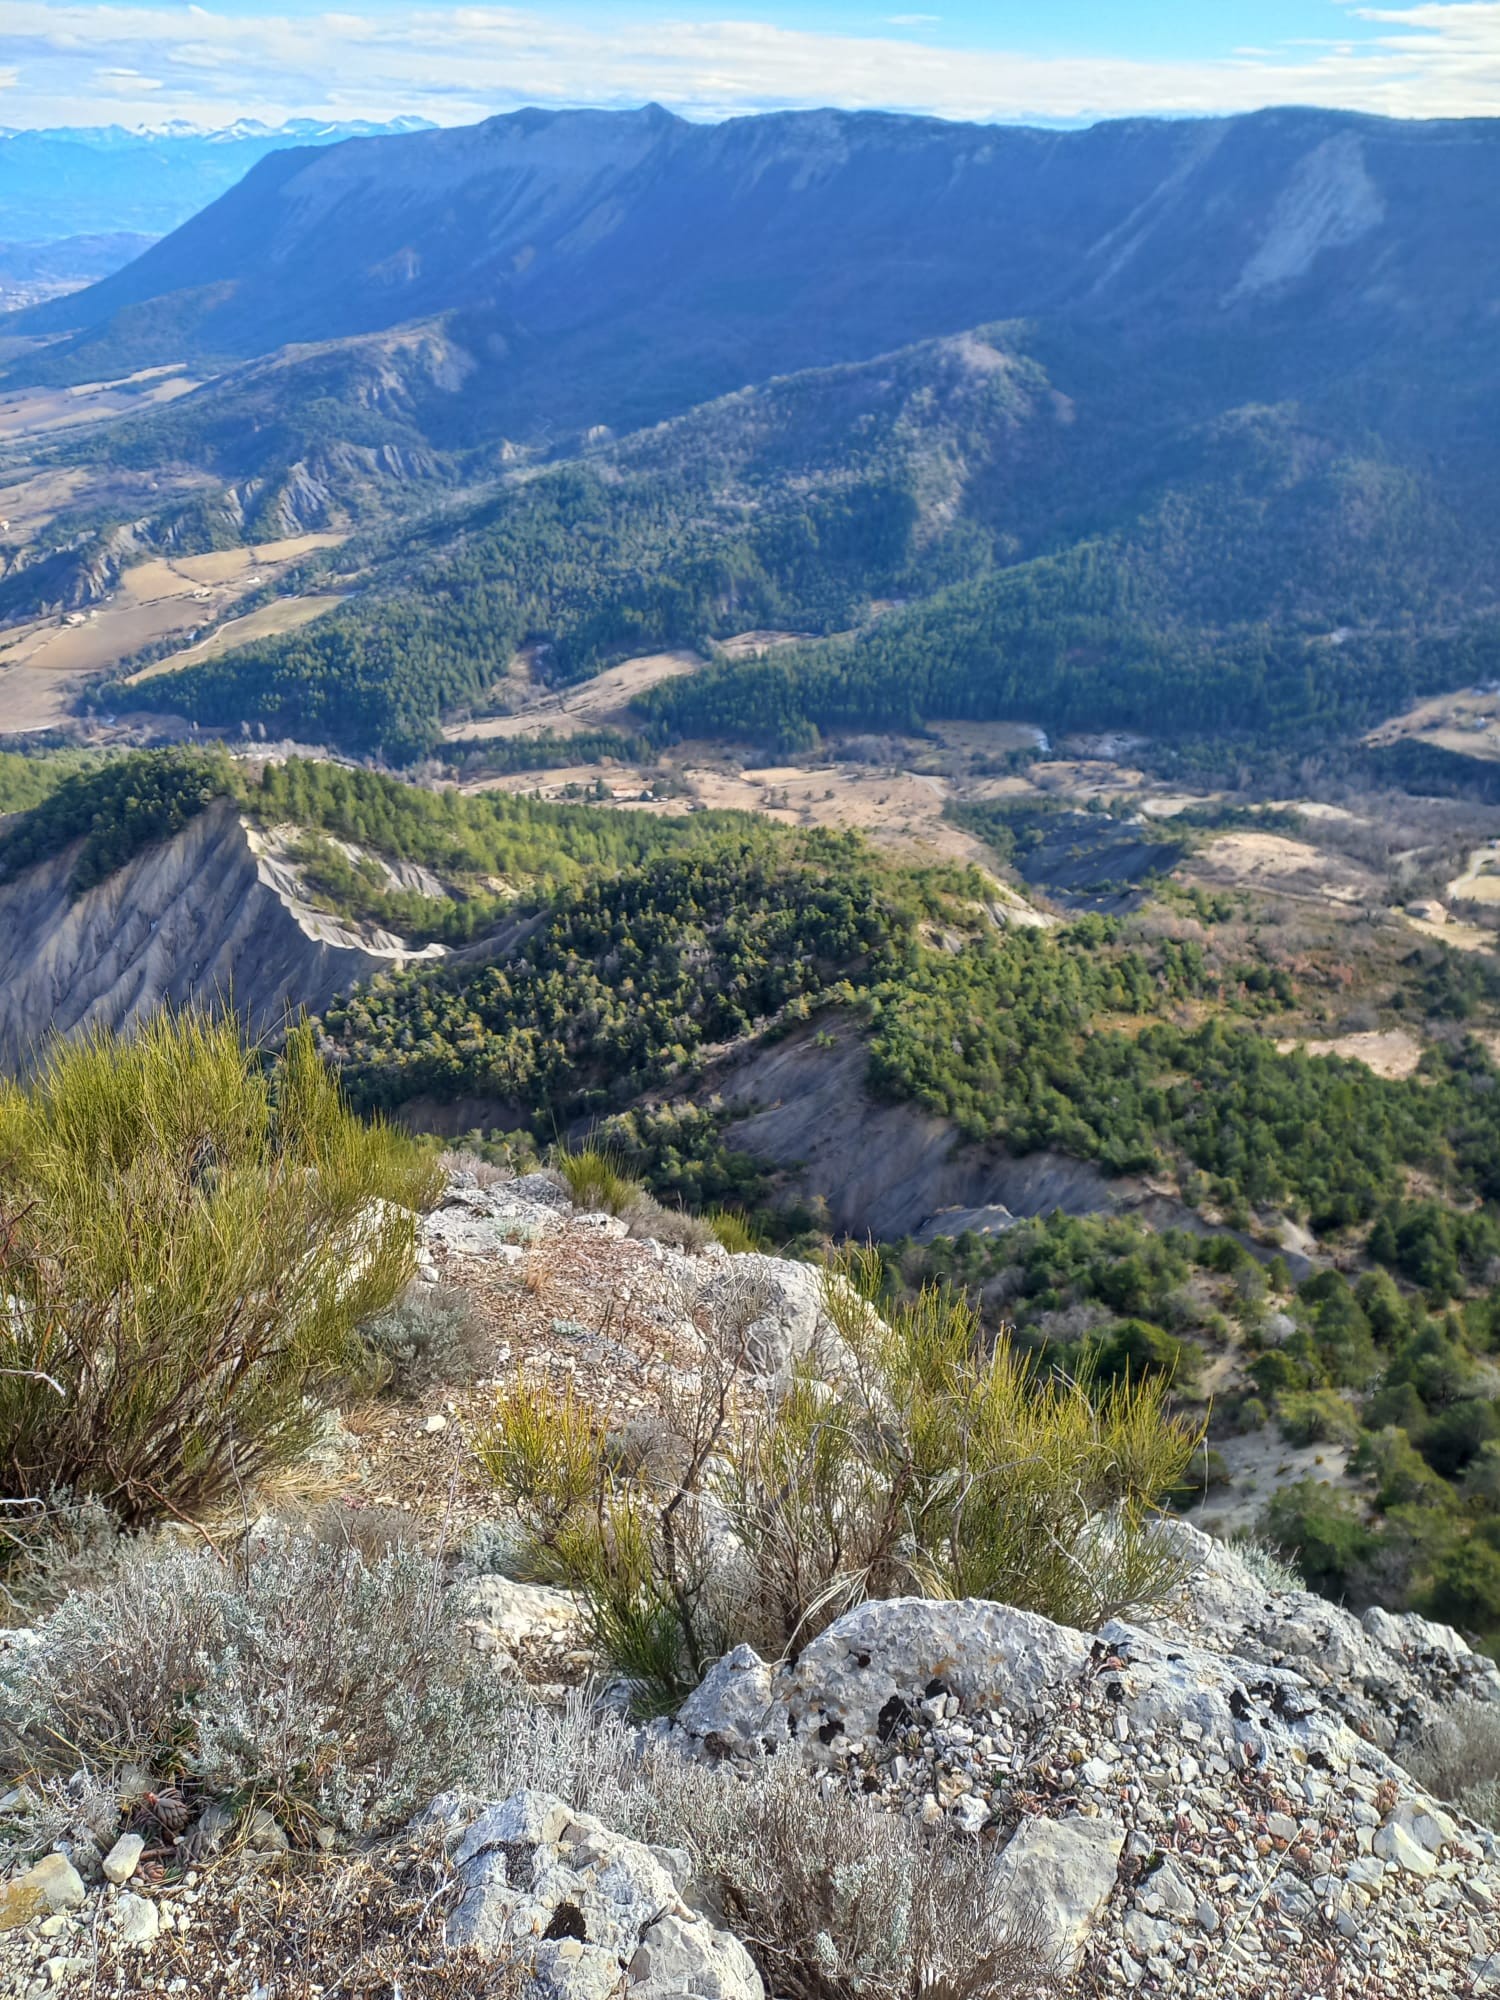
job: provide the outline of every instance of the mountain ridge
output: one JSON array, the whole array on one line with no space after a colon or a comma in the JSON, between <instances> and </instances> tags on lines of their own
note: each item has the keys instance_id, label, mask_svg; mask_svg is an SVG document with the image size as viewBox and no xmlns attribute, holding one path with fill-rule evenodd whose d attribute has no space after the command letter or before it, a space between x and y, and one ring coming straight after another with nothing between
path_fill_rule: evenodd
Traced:
<instances>
[{"instance_id":1,"label":"mountain ridge","mask_svg":"<svg viewBox=\"0 0 1500 2000\"><path fill-rule=\"evenodd\" d=\"M1336 386L1348 349L1387 363L1420 305L1440 343L1472 346L1489 306L1474 257L1500 217L1471 153L1500 143L1495 121L1401 125L1353 114L1295 110L1204 121L1127 120L1074 131L964 125L884 113L784 112L699 127L652 106L636 113L518 111L476 125L268 154L239 185L127 268L90 290L12 321L14 331L63 337L29 366L38 380L197 355L223 360L439 316L481 362L484 423L516 435L550 426L641 423L770 375L849 359L1003 318L1050 316L1165 355L1209 334L1268 390L1293 375ZM1452 222L1438 237L1423 221L1440 202Z\"/></svg>"}]
</instances>

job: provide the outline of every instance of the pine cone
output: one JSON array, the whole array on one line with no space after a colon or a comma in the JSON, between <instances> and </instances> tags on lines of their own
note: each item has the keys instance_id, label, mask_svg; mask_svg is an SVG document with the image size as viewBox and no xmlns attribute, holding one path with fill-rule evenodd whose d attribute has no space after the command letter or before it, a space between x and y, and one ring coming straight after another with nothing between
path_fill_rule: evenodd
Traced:
<instances>
[{"instance_id":1,"label":"pine cone","mask_svg":"<svg viewBox=\"0 0 1500 2000\"><path fill-rule=\"evenodd\" d=\"M144 1803L150 1815L164 1831L173 1836L183 1831L194 1817L194 1808L174 1786L159 1792L147 1792Z\"/></svg>"}]
</instances>

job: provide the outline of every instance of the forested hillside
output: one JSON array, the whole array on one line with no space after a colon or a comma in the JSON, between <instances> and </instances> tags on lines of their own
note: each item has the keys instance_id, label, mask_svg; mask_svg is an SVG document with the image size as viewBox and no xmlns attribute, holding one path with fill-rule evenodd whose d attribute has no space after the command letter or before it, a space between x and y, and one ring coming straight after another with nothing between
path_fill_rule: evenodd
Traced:
<instances>
[{"instance_id":1,"label":"forested hillside","mask_svg":"<svg viewBox=\"0 0 1500 2000\"><path fill-rule=\"evenodd\" d=\"M1187 739L1337 737L1425 692L1483 675L1493 646L1482 522L1452 506L1431 474L1400 466L1368 438L1357 448L1289 408L1249 409L1185 430L1104 405L1075 411L1014 329L1000 328L849 369L821 371L736 396L578 461L504 483L494 498L355 544L308 574L356 584L353 599L313 624L166 677L104 687L94 699L112 710L168 706L210 727L255 722L273 732L408 760L434 745L444 711L481 699L524 643L539 646L544 678L563 686L633 654L711 643L755 627L826 636L759 663L724 665L652 693L641 712L658 730L803 747L816 729L906 728L944 717L1026 719L1051 729L1122 727Z\"/></svg>"}]
</instances>

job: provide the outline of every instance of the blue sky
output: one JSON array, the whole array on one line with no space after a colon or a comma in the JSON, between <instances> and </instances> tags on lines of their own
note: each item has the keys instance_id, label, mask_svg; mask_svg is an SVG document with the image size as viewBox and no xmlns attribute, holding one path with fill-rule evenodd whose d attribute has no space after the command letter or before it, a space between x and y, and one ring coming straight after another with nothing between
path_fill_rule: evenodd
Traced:
<instances>
[{"instance_id":1,"label":"blue sky","mask_svg":"<svg viewBox=\"0 0 1500 2000\"><path fill-rule=\"evenodd\" d=\"M972 118L1077 123L1104 116L1232 112L1274 103L1321 103L1403 117L1500 114L1500 0L1426 0L1377 6L1354 0L967 0L637 0L333 0L4 0L0 7L0 125L224 123L241 116L389 116L408 111L453 124L526 103L622 105L655 99L693 118L825 103Z\"/></svg>"}]
</instances>

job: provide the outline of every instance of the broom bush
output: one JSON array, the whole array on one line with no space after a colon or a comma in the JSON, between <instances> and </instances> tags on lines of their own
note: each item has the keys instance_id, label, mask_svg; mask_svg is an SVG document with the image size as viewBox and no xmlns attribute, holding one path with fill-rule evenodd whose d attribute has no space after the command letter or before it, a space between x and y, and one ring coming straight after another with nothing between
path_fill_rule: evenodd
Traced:
<instances>
[{"instance_id":1,"label":"broom bush","mask_svg":"<svg viewBox=\"0 0 1500 2000\"><path fill-rule=\"evenodd\" d=\"M353 1117L321 1062L309 1029L294 1029L274 1063L263 1064L228 1019L161 1014L128 1040L103 1032L53 1044L28 1083L0 1083L0 1481L13 1497L64 1489L103 1501L128 1524L210 1506L244 1477L296 1457L319 1431L326 1401L370 1365L359 1324L391 1303L414 1274L415 1210L436 1194L437 1172L402 1135Z\"/></svg>"}]
</instances>

